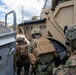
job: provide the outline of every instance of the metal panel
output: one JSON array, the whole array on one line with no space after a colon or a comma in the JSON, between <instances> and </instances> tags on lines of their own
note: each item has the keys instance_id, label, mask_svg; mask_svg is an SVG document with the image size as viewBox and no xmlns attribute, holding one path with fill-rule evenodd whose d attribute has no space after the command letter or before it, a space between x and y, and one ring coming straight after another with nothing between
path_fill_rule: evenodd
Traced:
<instances>
[{"instance_id":1,"label":"metal panel","mask_svg":"<svg viewBox=\"0 0 76 75\"><path fill-rule=\"evenodd\" d=\"M9 56L9 54L11 50L10 48L4 48L0 50L0 55L2 58L0 61L0 75L10 75L11 74L12 75L13 75L13 54L12 52ZM9 74L9 73L10 73L10 74Z\"/></svg>"},{"instance_id":2,"label":"metal panel","mask_svg":"<svg viewBox=\"0 0 76 75\"><path fill-rule=\"evenodd\" d=\"M15 71L14 70L13 64L14 66L14 56L16 48L15 44L16 46L16 32L11 29L8 27L6 27L2 25L0 25L0 75L14 75Z\"/></svg>"},{"instance_id":3,"label":"metal panel","mask_svg":"<svg viewBox=\"0 0 76 75\"><path fill-rule=\"evenodd\" d=\"M0 46L10 43L15 41L15 38L13 37L10 37L3 39L1 37L0 42Z\"/></svg>"},{"instance_id":4,"label":"metal panel","mask_svg":"<svg viewBox=\"0 0 76 75\"><path fill-rule=\"evenodd\" d=\"M7 28L9 27L4 27L6 26L0 24L0 35L3 34L12 32L12 29Z\"/></svg>"}]
</instances>

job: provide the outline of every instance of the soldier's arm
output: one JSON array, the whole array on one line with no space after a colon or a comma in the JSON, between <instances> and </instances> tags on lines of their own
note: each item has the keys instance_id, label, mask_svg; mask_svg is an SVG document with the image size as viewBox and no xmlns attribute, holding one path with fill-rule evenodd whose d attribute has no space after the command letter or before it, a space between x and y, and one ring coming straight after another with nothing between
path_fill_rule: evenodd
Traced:
<instances>
[{"instance_id":1,"label":"soldier's arm","mask_svg":"<svg viewBox=\"0 0 76 75\"><path fill-rule=\"evenodd\" d=\"M16 59L20 59L19 54L20 56L20 52L18 47L16 47Z\"/></svg>"},{"instance_id":2,"label":"soldier's arm","mask_svg":"<svg viewBox=\"0 0 76 75\"><path fill-rule=\"evenodd\" d=\"M31 42L28 46L27 44L28 48L28 56L30 61L32 65L36 65L35 64L37 60L33 54L32 52L34 48L33 42L32 44Z\"/></svg>"},{"instance_id":3,"label":"soldier's arm","mask_svg":"<svg viewBox=\"0 0 76 75\"><path fill-rule=\"evenodd\" d=\"M32 53L33 47L32 49L31 43L27 45L28 53L28 54Z\"/></svg>"}]
</instances>

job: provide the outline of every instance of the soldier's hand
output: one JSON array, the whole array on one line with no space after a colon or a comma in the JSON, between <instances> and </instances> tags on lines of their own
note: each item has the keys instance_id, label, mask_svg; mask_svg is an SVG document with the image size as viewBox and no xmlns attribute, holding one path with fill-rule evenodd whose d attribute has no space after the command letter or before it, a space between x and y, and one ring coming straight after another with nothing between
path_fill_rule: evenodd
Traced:
<instances>
[{"instance_id":1,"label":"soldier's hand","mask_svg":"<svg viewBox=\"0 0 76 75\"><path fill-rule=\"evenodd\" d=\"M58 57L59 55L56 51L54 54L55 57Z\"/></svg>"}]
</instances>

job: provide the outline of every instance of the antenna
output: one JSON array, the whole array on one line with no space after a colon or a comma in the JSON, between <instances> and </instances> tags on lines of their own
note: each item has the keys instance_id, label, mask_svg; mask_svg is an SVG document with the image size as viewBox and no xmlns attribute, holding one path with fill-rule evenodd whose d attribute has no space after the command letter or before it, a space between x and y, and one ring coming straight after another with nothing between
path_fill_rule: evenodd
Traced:
<instances>
[{"instance_id":1,"label":"antenna","mask_svg":"<svg viewBox=\"0 0 76 75\"><path fill-rule=\"evenodd\" d=\"M24 7L22 5L22 23L24 20Z\"/></svg>"}]
</instances>

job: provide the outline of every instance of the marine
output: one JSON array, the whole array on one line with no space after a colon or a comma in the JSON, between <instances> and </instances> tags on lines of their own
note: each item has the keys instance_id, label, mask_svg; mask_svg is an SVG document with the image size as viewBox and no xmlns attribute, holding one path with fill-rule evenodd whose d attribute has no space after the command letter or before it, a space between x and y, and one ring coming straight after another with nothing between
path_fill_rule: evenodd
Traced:
<instances>
[{"instance_id":1,"label":"marine","mask_svg":"<svg viewBox=\"0 0 76 75\"><path fill-rule=\"evenodd\" d=\"M68 26L65 32L65 35L68 41L69 41L69 45L71 48L71 55L67 61L66 62L64 66L62 65L61 65L54 71L54 75L76 75L76 24L75 24Z\"/></svg>"},{"instance_id":2,"label":"marine","mask_svg":"<svg viewBox=\"0 0 76 75\"><path fill-rule=\"evenodd\" d=\"M17 71L17 75L20 75L22 69L24 66L24 72L25 70L24 75L29 75L29 70L30 64L28 56L27 45L26 47L26 42L24 42L24 38L20 37L18 38L17 39L17 44L16 49L17 53L16 51L17 60L16 58L17 62L17 67L18 67Z\"/></svg>"},{"instance_id":3,"label":"marine","mask_svg":"<svg viewBox=\"0 0 76 75\"><path fill-rule=\"evenodd\" d=\"M52 71L55 66L55 64L53 60L55 51L55 49L51 41L50 42L47 38L43 37L39 28L34 28L31 32L32 40L30 44L28 44L28 54L31 64L35 66L36 70L36 75L52 75Z\"/></svg>"}]
</instances>

